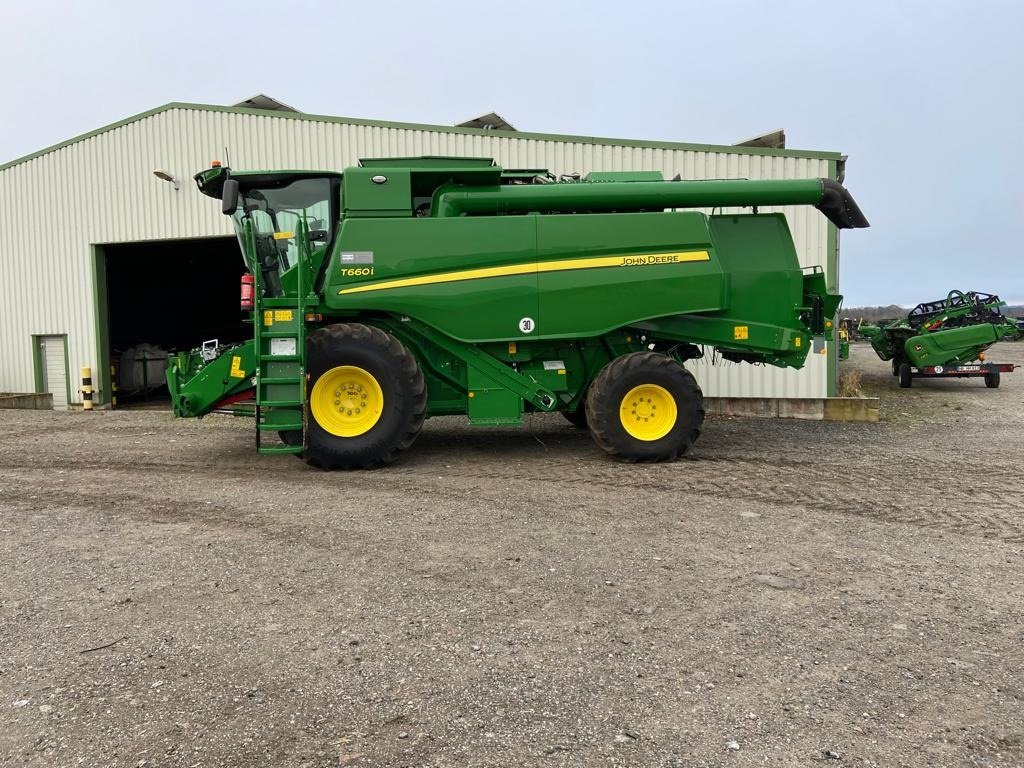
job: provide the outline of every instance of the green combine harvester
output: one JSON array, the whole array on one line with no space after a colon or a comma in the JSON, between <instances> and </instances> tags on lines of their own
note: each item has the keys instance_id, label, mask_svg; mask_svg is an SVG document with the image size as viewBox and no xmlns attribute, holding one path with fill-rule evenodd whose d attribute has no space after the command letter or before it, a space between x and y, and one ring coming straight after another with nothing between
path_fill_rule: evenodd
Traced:
<instances>
[{"instance_id":1,"label":"green combine harvester","mask_svg":"<svg viewBox=\"0 0 1024 768\"><path fill-rule=\"evenodd\" d=\"M1013 372L1015 365L985 362L985 351L999 340L1017 337L1019 332L1014 321L1003 316L1000 308L1006 304L995 295L954 290L945 299L918 304L905 317L882 326L862 325L858 331L868 339L881 360L891 360L893 376L898 376L900 387L911 388L913 379L918 377L959 378L981 377L989 388L999 388L1001 373Z\"/></svg>"},{"instance_id":2,"label":"green combine harvester","mask_svg":"<svg viewBox=\"0 0 1024 768\"><path fill-rule=\"evenodd\" d=\"M800 368L812 346L830 331L841 296L828 293L821 268L801 269L784 215L758 212L758 206L814 205L840 229L869 225L843 186L830 179L666 181L657 172L607 173L557 178L543 170L504 170L489 159L427 157L365 160L343 172L235 172L216 164L194 177L202 193L222 200L222 211L232 217L249 272L242 280L243 310L252 315L253 339L230 347L213 344L171 357L166 375L176 416L197 417L245 401L254 401L257 449L263 453L294 453L320 468L368 468L390 463L413 444L427 416L462 414L474 425L521 425L524 412L560 412L575 425L588 428L597 444L615 458L631 461L670 460L684 453L698 437L704 418L703 395L684 365L712 347L726 360ZM750 207L751 213L710 215L690 208Z\"/></svg>"}]
</instances>

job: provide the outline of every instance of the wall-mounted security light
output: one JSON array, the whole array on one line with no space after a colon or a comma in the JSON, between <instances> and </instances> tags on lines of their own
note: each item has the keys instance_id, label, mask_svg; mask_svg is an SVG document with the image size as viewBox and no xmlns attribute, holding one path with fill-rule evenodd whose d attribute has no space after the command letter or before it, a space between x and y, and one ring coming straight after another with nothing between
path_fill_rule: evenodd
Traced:
<instances>
[{"instance_id":1,"label":"wall-mounted security light","mask_svg":"<svg viewBox=\"0 0 1024 768\"><path fill-rule=\"evenodd\" d=\"M178 178L169 172L159 168L152 171L153 175L162 180L172 183L175 190L179 190L180 186Z\"/></svg>"}]
</instances>

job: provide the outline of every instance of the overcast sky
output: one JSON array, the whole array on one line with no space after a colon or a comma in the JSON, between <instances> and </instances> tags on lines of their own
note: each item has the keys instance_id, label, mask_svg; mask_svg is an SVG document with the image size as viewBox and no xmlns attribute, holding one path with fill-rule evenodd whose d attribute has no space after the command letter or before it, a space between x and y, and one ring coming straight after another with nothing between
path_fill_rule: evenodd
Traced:
<instances>
[{"instance_id":1,"label":"overcast sky","mask_svg":"<svg viewBox=\"0 0 1024 768\"><path fill-rule=\"evenodd\" d=\"M173 100L228 105L261 91L310 113L449 124L495 109L521 130L644 139L728 144L775 128L785 128L789 147L848 153L847 183L873 227L843 233L841 285L847 304L913 303L942 296L951 288L992 292L1024 302L1022 231L1024 212L1019 145L1024 126L1024 2L999 2L696 2L382 2L219 0L212 2L85 2L4 0L0 5L0 66L7 75L0 126L0 163Z\"/></svg>"}]
</instances>

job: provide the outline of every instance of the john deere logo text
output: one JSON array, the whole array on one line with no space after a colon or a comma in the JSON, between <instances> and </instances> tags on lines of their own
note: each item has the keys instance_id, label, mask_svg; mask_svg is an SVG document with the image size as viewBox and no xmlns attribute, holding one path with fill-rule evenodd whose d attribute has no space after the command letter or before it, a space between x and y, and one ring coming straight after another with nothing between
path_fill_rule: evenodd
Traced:
<instances>
[{"instance_id":1,"label":"john deere logo text","mask_svg":"<svg viewBox=\"0 0 1024 768\"><path fill-rule=\"evenodd\" d=\"M621 266L632 266L658 264L680 263L680 254L672 254L658 254L648 255L628 256L622 258Z\"/></svg>"}]
</instances>

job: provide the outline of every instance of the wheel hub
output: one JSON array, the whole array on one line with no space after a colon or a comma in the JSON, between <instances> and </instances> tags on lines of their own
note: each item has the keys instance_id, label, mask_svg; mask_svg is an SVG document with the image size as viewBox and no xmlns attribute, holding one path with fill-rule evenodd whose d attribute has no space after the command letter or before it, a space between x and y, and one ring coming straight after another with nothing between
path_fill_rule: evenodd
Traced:
<instances>
[{"instance_id":1,"label":"wheel hub","mask_svg":"<svg viewBox=\"0 0 1024 768\"><path fill-rule=\"evenodd\" d=\"M310 396L310 406L314 419L326 431L339 437L355 437L366 433L377 423L383 411L384 399L382 389L374 376L365 370L356 366L338 366L327 371L319 377Z\"/></svg>"},{"instance_id":2,"label":"wheel hub","mask_svg":"<svg viewBox=\"0 0 1024 768\"><path fill-rule=\"evenodd\" d=\"M652 441L660 439L669 433L676 424L678 411L675 399L669 391L659 385L651 384L644 384L633 388L622 399L619 411L621 425L630 436L643 441Z\"/></svg>"}]
</instances>

